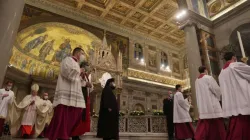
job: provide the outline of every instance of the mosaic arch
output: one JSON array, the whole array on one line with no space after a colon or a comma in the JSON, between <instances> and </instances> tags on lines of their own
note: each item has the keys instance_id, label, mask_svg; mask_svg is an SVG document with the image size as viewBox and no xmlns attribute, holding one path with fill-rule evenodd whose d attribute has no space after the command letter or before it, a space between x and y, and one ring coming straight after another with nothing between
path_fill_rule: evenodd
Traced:
<instances>
[{"instance_id":1,"label":"mosaic arch","mask_svg":"<svg viewBox=\"0 0 250 140\"><path fill-rule=\"evenodd\" d=\"M101 40L97 37L91 33L81 28L71 25L62 23L52 22L42 23L33 25L24 29L18 33L17 38L14 45L11 58L9 63L16 68L28 74L33 75L40 76L46 78L54 78L58 75L59 71L59 67L60 63L65 57L70 55L74 48L79 47L83 48L87 55L92 51L95 43L101 44Z\"/></svg>"}]
</instances>

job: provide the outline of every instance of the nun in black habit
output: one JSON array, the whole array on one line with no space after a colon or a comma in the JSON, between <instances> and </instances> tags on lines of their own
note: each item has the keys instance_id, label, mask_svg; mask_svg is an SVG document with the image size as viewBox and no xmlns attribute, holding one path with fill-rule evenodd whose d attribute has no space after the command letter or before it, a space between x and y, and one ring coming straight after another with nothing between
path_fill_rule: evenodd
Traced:
<instances>
[{"instance_id":1,"label":"nun in black habit","mask_svg":"<svg viewBox=\"0 0 250 140\"><path fill-rule=\"evenodd\" d=\"M116 98L116 97L113 92L113 91L115 88L115 82L114 78L110 78L112 79L108 79L104 88L102 92L100 107L98 124L97 137L102 138L104 139L102 140L119 140L119 113L118 104Z\"/></svg>"}]
</instances>

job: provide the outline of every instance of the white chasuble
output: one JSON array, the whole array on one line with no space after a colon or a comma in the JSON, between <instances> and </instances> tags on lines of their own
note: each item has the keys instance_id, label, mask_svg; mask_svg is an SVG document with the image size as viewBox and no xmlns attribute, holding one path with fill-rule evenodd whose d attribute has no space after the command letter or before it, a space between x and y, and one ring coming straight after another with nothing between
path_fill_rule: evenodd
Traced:
<instances>
[{"instance_id":1,"label":"white chasuble","mask_svg":"<svg viewBox=\"0 0 250 140\"><path fill-rule=\"evenodd\" d=\"M66 57L62 62L60 68L60 73L57 82L56 90L54 98L53 105L54 107L60 104L67 106L70 106L80 108L85 108L85 103L84 98L82 92L81 86L80 67L78 63L72 58L70 57Z\"/></svg>"},{"instance_id":2,"label":"white chasuble","mask_svg":"<svg viewBox=\"0 0 250 140\"><path fill-rule=\"evenodd\" d=\"M188 100L186 99L184 99L183 94L180 92L176 92L174 96L174 123L179 123L192 122L192 120L189 113L190 106Z\"/></svg>"},{"instance_id":3,"label":"white chasuble","mask_svg":"<svg viewBox=\"0 0 250 140\"><path fill-rule=\"evenodd\" d=\"M237 116L240 114L243 115L250 115L250 66L240 62L235 62L233 63L228 63L227 66L225 65L221 72L219 76L219 83L221 88L222 96L222 108L224 117Z\"/></svg>"},{"instance_id":4,"label":"white chasuble","mask_svg":"<svg viewBox=\"0 0 250 140\"><path fill-rule=\"evenodd\" d=\"M14 99L14 95L13 91L9 90L10 91L6 91L5 89L0 89L0 118L6 119L5 118L7 117L8 111L8 106L12 103ZM3 97L4 93L5 94L9 95L7 97Z\"/></svg>"},{"instance_id":5,"label":"white chasuble","mask_svg":"<svg viewBox=\"0 0 250 140\"><path fill-rule=\"evenodd\" d=\"M223 117L222 109L220 104L219 101L221 97L220 87L219 87L217 83L213 77L208 75L204 75L204 76L197 79L195 83L196 95L197 102L199 114L199 118L202 119L220 118Z\"/></svg>"},{"instance_id":6,"label":"white chasuble","mask_svg":"<svg viewBox=\"0 0 250 140\"><path fill-rule=\"evenodd\" d=\"M14 101L12 104L9 111L8 117L8 121L10 121L10 127L11 135L13 136L17 136L20 134L18 133L21 126L22 125L30 125L34 127L35 131L34 137L37 137L43 130L46 124L46 123L50 122L51 119L53 115L53 109L51 103L50 105L48 104L38 96L27 95L17 106L17 103ZM33 105L31 105L32 100L33 101L35 101Z\"/></svg>"}]
</instances>

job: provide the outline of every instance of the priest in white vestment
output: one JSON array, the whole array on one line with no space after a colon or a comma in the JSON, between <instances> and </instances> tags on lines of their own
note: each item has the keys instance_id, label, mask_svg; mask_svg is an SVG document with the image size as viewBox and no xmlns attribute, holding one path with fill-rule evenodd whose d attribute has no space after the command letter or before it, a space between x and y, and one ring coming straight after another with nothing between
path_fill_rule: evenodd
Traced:
<instances>
[{"instance_id":1,"label":"priest in white vestment","mask_svg":"<svg viewBox=\"0 0 250 140\"><path fill-rule=\"evenodd\" d=\"M53 114L53 107L51 101L50 102L48 93L44 92L46 93L43 93L43 97L42 97L44 104L43 102L43 106L44 106L48 107L50 112L48 112ZM45 136L45 133L48 126L49 125L52 118L51 118L49 119L48 119L42 132L39 137L42 138L46 137ZM53 115L50 116L53 117Z\"/></svg>"},{"instance_id":2,"label":"priest in white vestment","mask_svg":"<svg viewBox=\"0 0 250 140\"><path fill-rule=\"evenodd\" d=\"M183 139L194 138L194 130L192 124L191 125L192 120L189 113L190 107L189 101L186 99L184 99L183 95L181 91L182 91L182 89L181 85L176 85L176 92L174 96L174 119L173 119L175 127L175 138L178 139Z\"/></svg>"},{"instance_id":3,"label":"priest in white vestment","mask_svg":"<svg viewBox=\"0 0 250 140\"><path fill-rule=\"evenodd\" d=\"M240 62L237 62L237 59L234 53L230 52L228 52L224 54L224 58L226 61L226 63L223 68L219 76L219 83L221 88L222 96L222 102L223 116L226 117L230 117L229 128L227 136L227 140L249 140L250 138L250 132L249 134L250 126L250 66Z\"/></svg>"},{"instance_id":4,"label":"priest in white vestment","mask_svg":"<svg viewBox=\"0 0 250 140\"><path fill-rule=\"evenodd\" d=\"M19 136L21 133L21 136L25 138L36 137L41 133L46 123L46 122L50 121L51 117L50 108L52 107L47 106L43 100L38 96L37 95L39 88L38 84L34 84L31 88L31 94L26 96L25 97L18 105L14 102L10 110L9 117L8 115L11 125L11 135L14 136Z\"/></svg>"},{"instance_id":5,"label":"priest in white vestment","mask_svg":"<svg viewBox=\"0 0 250 140\"><path fill-rule=\"evenodd\" d=\"M223 116L222 109L220 104L221 94L220 88L215 80L212 76L206 75L209 73L208 72L205 66L201 66L198 70L200 74L195 83L196 95L197 102L199 114L199 119L197 127L195 134L195 140L225 140L226 136L226 132L225 127L223 120Z\"/></svg>"},{"instance_id":6,"label":"priest in white vestment","mask_svg":"<svg viewBox=\"0 0 250 140\"><path fill-rule=\"evenodd\" d=\"M45 136L50 139L48 140L64 139L68 139L74 135L72 133L74 129L76 127L80 121L82 116L82 111L84 107L85 109L85 101L82 93L81 80L81 76L80 76L83 71L80 67L79 63L83 62L85 58L85 54L82 48L77 47L73 51L73 56L71 57L67 57L61 62L60 71L60 73L57 82L56 90L53 103L54 111L54 115L51 122L46 131L46 132Z\"/></svg>"},{"instance_id":7,"label":"priest in white vestment","mask_svg":"<svg viewBox=\"0 0 250 140\"><path fill-rule=\"evenodd\" d=\"M9 105L13 102L14 98L14 93L11 89L13 85L13 83L9 81L7 81L5 87L6 88L0 89L0 137L2 136L3 130L3 126L6 120L6 119L8 112Z\"/></svg>"}]
</instances>

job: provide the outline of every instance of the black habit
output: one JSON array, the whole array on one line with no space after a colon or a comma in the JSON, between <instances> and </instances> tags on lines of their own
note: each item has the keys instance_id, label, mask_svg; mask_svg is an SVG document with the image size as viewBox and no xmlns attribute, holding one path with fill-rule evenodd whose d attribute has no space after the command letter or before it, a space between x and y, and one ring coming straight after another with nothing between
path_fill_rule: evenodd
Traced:
<instances>
[{"instance_id":1,"label":"black habit","mask_svg":"<svg viewBox=\"0 0 250 140\"><path fill-rule=\"evenodd\" d=\"M163 109L164 113L166 116L167 122L167 126L169 138L173 138L174 129L173 116L173 98L166 98L168 99L164 99L163 104L164 104Z\"/></svg>"},{"instance_id":2,"label":"black habit","mask_svg":"<svg viewBox=\"0 0 250 140\"><path fill-rule=\"evenodd\" d=\"M114 78L107 80L106 84L102 92L100 107L98 124L97 137L101 138L110 139L114 139L118 140L119 138L119 113L118 104L116 98L116 96L114 95L112 87L110 85L111 82L114 82ZM107 110L110 108L112 111Z\"/></svg>"}]
</instances>

